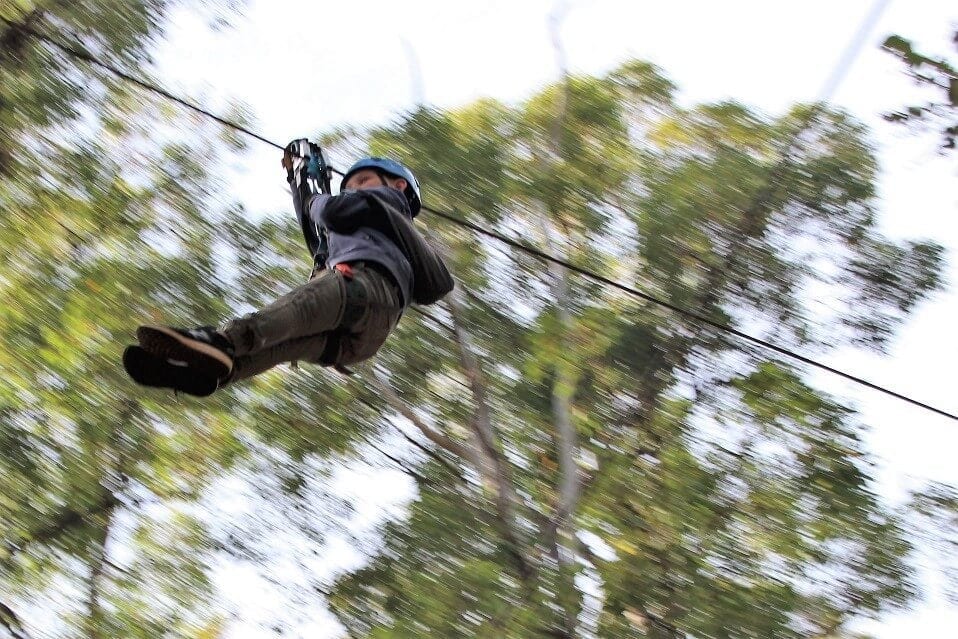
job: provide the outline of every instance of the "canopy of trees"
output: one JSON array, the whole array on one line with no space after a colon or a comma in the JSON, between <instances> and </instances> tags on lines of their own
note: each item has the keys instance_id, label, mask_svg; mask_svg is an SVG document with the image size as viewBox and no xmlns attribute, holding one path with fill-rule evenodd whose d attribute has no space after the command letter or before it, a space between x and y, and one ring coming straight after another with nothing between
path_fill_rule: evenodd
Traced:
<instances>
[{"instance_id":1,"label":"canopy of trees","mask_svg":"<svg viewBox=\"0 0 958 639\"><path fill-rule=\"evenodd\" d=\"M5 26L0 44L0 637L225 637L230 607L217 596L215 569L224 562L269 565L274 539L294 534L293 560L309 568L328 534L349 519L349 505L328 491L334 469L370 459L410 474L418 490L406 513L382 526L363 567L328 580L270 575L311 606L328 605L351 637L842 637L851 621L905 605L916 596L914 516L936 529L955 530L958 496L950 486L933 486L908 508L891 509L873 491L873 469L855 412L803 381L802 371L713 327L597 283L425 213L419 219L447 256L460 285L444 304L407 315L377 361L350 379L314 367L280 368L203 401L146 391L124 378L118 357L139 322L210 323L263 304L304 279L310 262L291 215L255 218L223 199L214 169L223 149L238 149L236 137ZM732 327L811 354L849 344L882 350L919 302L941 286L942 248L930 240L892 242L876 228L876 162L864 127L844 112L804 104L775 119L733 102L681 107L663 70L632 60L602 77L569 77L516 105L483 100L452 111L420 109L379 130L324 136L339 167L366 149L399 157L421 177L425 202ZM2 3L0 17L48 30L126 69L143 65L171 2L50 2ZM236 480L257 487L244 497L253 516L240 527L225 524L223 495ZM298 637L295 617L278 617L271 631Z\"/></svg>"}]
</instances>

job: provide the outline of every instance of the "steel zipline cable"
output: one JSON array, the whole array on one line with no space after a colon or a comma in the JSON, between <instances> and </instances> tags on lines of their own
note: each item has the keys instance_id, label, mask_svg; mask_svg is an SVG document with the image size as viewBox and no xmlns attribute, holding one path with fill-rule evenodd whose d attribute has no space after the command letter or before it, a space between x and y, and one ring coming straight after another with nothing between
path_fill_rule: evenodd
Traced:
<instances>
[{"instance_id":1,"label":"steel zipline cable","mask_svg":"<svg viewBox=\"0 0 958 639\"><path fill-rule=\"evenodd\" d=\"M214 120L227 127L243 133L253 138L282 150L285 148L258 133L215 114L154 84L141 79L100 60L95 56L64 43L30 27L15 22L0 15L0 20L10 27L46 43L73 57L87 62L139 87L162 96L180 105Z\"/></svg>"},{"instance_id":2,"label":"steel zipline cable","mask_svg":"<svg viewBox=\"0 0 958 639\"><path fill-rule=\"evenodd\" d=\"M559 265L573 272L648 302L654 304L783 356L842 378L846 380L958 422L958 415L911 397L755 336L713 320L699 313L681 307L631 286L626 285L489 229L469 221L454 213L423 206L422 209L467 229L494 239L539 259ZM134 76L98 59L94 56L70 46L32 28L21 25L1 16L0 21L56 48L71 56L88 62L118 77L212 119L221 124L281 150L287 148L258 133L215 114L154 84ZM825 98L834 91L841 77L854 58L852 46L843 56L844 69L834 70L823 94ZM766 187L750 208L758 208L773 190ZM791 149L807 124L796 131L786 149ZM790 159L787 154L772 170L773 175ZM873 9L868 19L873 22L879 12ZM860 44L863 40L861 28L855 40ZM887 0L879 0L875 7L883 7ZM343 176L341 171L332 169L334 173Z\"/></svg>"}]
</instances>

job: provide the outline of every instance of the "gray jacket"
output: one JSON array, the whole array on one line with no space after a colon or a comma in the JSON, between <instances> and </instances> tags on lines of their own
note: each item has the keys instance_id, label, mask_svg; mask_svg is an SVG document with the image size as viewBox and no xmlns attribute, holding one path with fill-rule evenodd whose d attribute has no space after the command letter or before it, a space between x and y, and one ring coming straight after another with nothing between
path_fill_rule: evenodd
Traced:
<instances>
[{"instance_id":1,"label":"gray jacket","mask_svg":"<svg viewBox=\"0 0 958 639\"><path fill-rule=\"evenodd\" d=\"M315 230L325 228L328 240L326 247L325 266L330 269L338 263L360 261L373 262L382 266L392 274L401 291L404 308L414 302L418 304L431 304L453 289L453 280L441 258L415 229L405 196L389 186L359 191L350 191L335 197L319 193L310 198L307 208L309 220L300 220L305 232L307 224ZM318 257L316 247L310 246L314 253L314 258Z\"/></svg>"}]
</instances>

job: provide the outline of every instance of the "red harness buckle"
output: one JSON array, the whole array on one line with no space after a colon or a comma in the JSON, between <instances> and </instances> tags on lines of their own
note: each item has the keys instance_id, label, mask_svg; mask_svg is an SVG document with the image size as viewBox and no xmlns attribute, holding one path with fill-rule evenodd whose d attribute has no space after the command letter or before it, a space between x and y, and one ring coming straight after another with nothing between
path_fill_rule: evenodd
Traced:
<instances>
[{"instance_id":1,"label":"red harness buckle","mask_svg":"<svg viewBox=\"0 0 958 639\"><path fill-rule=\"evenodd\" d=\"M337 263L333 268L344 276L344 278L348 280L352 280L354 276L354 271L348 263Z\"/></svg>"}]
</instances>

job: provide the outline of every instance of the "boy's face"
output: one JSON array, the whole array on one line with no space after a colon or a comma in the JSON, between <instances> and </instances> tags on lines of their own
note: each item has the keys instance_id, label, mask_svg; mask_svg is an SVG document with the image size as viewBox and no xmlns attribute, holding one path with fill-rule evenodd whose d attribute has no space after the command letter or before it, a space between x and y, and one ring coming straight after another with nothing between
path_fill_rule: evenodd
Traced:
<instances>
[{"instance_id":1,"label":"boy's face","mask_svg":"<svg viewBox=\"0 0 958 639\"><path fill-rule=\"evenodd\" d=\"M342 189L359 190L373 188L385 185L384 181L377 172L371 169L363 169L353 174L346 183L342 185Z\"/></svg>"},{"instance_id":2,"label":"boy's face","mask_svg":"<svg viewBox=\"0 0 958 639\"><path fill-rule=\"evenodd\" d=\"M401 178L393 178L390 176L381 176L377 171L370 169L362 169L351 175L347 182L342 185L342 190L359 190L375 188L383 186L388 186L396 189L402 191L406 188L406 181Z\"/></svg>"}]
</instances>

